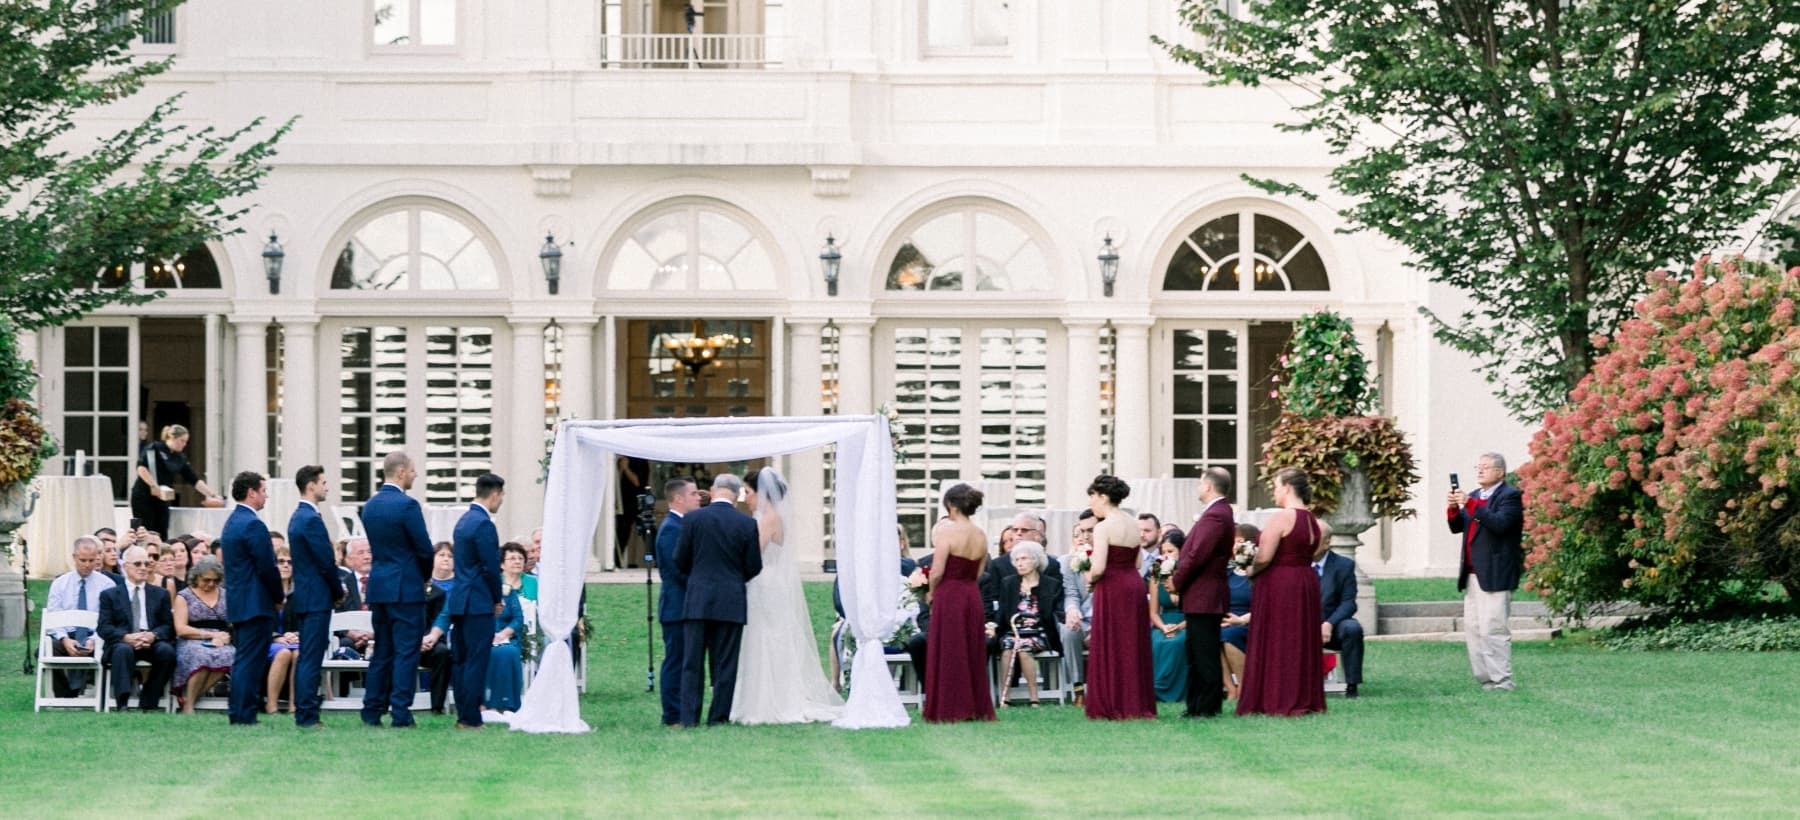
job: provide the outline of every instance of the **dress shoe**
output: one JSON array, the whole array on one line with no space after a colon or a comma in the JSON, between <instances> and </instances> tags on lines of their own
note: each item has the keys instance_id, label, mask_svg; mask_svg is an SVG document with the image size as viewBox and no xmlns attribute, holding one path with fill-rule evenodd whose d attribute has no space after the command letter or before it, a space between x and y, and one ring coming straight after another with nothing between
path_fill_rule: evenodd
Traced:
<instances>
[{"instance_id":1,"label":"dress shoe","mask_svg":"<svg viewBox=\"0 0 1800 820\"><path fill-rule=\"evenodd\" d=\"M480 730L486 727L483 725L470 725L459 721L455 723L455 728L461 730Z\"/></svg>"},{"instance_id":2,"label":"dress shoe","mask_svg":"<svg viewBox=\"0 0 1800 820\"><path fill-rule=\"evenodd\" d=\"M368 721L364 720L362 724L366 727L373 728L387 728L379 720L375 721Z\"/></svg>"},{"instance_id":3,"label":"dress shoe","mask_svg":"<svg viewBox=\"0 0 1800 820\"><path fill-rule=\"evenodd\" d=\"M1347 684L1345 692L1345 699L1355 699L1359 698L1358 688L1358 684Z\"/></svg>"}]
</instances>

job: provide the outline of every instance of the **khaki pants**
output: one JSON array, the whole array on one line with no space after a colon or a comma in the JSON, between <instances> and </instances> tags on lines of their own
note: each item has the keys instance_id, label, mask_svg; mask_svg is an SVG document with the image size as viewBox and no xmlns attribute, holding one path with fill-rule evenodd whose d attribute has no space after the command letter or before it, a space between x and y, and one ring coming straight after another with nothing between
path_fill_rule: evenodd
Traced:
<instances>
[{"instance_id":1,"label":"khaki pants","mask_svg":"<svg viewBox=\"0 0 1800 820\"><path fill-rule=\"evenodd\" d=\"M1475 574L1467 575L1464 605L1464 627L1468 653L1474 677L1486 689L1514 689L1510 662L1511 638L1509 626L1511 591L1486 592L1481 589Z\"/></svg>"}]
</instances>

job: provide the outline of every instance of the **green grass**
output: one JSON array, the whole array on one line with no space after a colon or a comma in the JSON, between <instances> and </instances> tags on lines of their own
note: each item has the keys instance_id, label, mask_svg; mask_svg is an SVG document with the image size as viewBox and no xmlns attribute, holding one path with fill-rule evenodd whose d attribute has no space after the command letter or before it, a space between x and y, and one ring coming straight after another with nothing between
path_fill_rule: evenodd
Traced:
<instances>
[{"instance_id":1,"label":"green grass","mask_svg":"<svg viewBox=\"0 0 1800 820\"><path fill-rule=\"evenodd\" d=\"M1413 602L1461 601L1464 595L1457 590L1456 578L1390 578L1374 579L1378 602L1396 603ZM1522 588L1514 592L1514 601L1537 601L1541 598L1533 591Z\"/></svg>"},{"instance_id":2,"label":"green grass","mask_svg":"<svg viewBox=\"0 0 1800 820\"><path fill-rule=\"evenodd\" d=\"M998 722L848 733L825 726L738 727L677 732L659 727L656 695L644 693L643 589L603 584L590 588L590 608L598 627L583 714L596 731L582 736L528 736L502 731L456 733L447 718L423 717L418 731L364 730L351 713L329 715L325 731L302 734L286 720L235 730L217 713L197 716L31 712L29 679L18 674L21 642L0 644L0 815L91 816L129 804L134 815L394 816L403 807L454 816L509 814L995 815L1006 816L1157 814L1415 816L1450 814L1567 815L1788 815L1800 790L1800 749L1791 740L1800 705L1793 695L1794 654L1621 653L1566 643L1521 643L1514 654L1520 691L1486 694L1471 682L1461 644L1375 643L1368 648L1368 678L1360 701L1330 700L1328 713L1301 719L1231 718L1199 723L1181 720L1167 704L1159 721L1091 723L1073 708L1009 709ZM809 588L817 621L829 621L829 587Z\"/></svg>"}]
</instances>

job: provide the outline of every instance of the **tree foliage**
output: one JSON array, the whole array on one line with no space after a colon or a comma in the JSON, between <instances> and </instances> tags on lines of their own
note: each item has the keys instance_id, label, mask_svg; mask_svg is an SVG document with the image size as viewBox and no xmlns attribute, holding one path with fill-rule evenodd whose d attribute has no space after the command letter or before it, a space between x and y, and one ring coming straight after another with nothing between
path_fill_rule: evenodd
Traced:
<instances>
[{"instance_id":1,"label":"tree foliage","mask_svg":"<svg viewBox=\"0 0 1800 820\"><path fill-rule=\"evenodd\" d=\"M64 323L111 303L141 303L159 296L125 287L98 287L101 271L140 259L174 259L204 241L225 235L247 208L233 201L252 191L268 169L264 163L291 121L256 139L264 121L259 118L232 132L173 122L180 95L158 103L142 121L116 133L88 137L76 128L74 117L139 93L148 79L169 69L169 59L148 60L130 50L155 15L172 10L181 0L36 0L0 3L0 307L23 331Z\"/></svg>"},{"instance_id":2,"label":"tree foliage","mask_svg":"<svg viewBox=\"0 0 1800 820\"><path fill-rule=\"evenodd\" d=\"M1784 273L1770 266L1732 260L1716 265L1704 262L1683 278L1657 272L1648 278L1650 292L1614 338L1594 340L1603 353L1565 407L1547 414L1520 474L1527 512L1525 539L1529 580L1554 605L1579 612L1597 603L1625 599L1692 612L1755 597L1771 581L1800 594L1800 350L1800 267Z\"/></svg>"},{"instance_id":3,"label":"tree foliage","mask_svg":"<svg viewBox=\"0 0 1800 820\"><path fill-rule=\"evenodd\" d=\"M1319 135L1340 159L1330 184L1352 202L1340 212L1353 228L1377 231L1410 250L1416 268L1468 295L1474 306L1452 318L1426 312L1440 340L1475 357L1511 412L1527 420L1562 402L1593 361L1590 335L1617 327L1642 291L1642 272L1690 258L1693 249L1718 246L1794 185L1800 132L1800 3L1782 0L1441 0L1403 4L1377 0L1264 0L1239 20L1211 0L1184 0L1181 14L1207 45L1196 50L1163 43L1173 56L1198 68L1216 83L1275 84L1310 95L1287 129ZM1251 180L1269 191L1314 195L1288 182Z\"/></svg>"}]
</instances>

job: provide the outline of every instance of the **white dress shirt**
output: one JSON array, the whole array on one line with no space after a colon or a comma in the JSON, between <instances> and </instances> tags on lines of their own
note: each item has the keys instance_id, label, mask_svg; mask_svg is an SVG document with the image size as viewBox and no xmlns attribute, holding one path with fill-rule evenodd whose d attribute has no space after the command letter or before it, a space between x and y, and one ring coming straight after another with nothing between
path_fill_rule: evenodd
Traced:
<instances>
[{"instance_id":1,"label":"white dress shirt","mask_svg":"<svg viewBox=\"0 0 1800 820\"><path fill-rule=\"evenodd\" d=\"M79 606L81 577L78 571L72 570L57 577L53 582L47 595L45 612L70 611L80 609L98 613L101 593L115 586L114 582L103 573L97 570L90 572L86 579L87 584L86 607ZM52 639L59 640L69 634L67 629L52 629L49 634Z\"/></svg>"}]
</instances>

